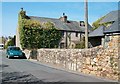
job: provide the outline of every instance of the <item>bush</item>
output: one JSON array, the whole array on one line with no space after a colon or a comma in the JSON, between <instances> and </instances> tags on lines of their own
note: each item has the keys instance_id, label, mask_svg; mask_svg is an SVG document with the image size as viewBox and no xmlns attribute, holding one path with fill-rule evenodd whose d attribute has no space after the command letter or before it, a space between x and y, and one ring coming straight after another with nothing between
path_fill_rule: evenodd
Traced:
<instances>
[{"instance_id":1,"label":"bush","mask_svg":"<svg viewBox=\"0 0 120 84\"><path fill-rule=\"evenodd\" d=\"M80 49L84 49L85 47L85 38L81 38L83 39L77 44L76 44L75 48Z\"/></svg>"},{"instance_id":2,"label":"bush","mask_svg":"<svg viewBox=\"0 0 120 84\"><path fill-rule=\"evenodd\" d=\"M82 41L78 44L76 44L75 48L80 49L84 49L85 47L85 41Z\"/></svg>"}]
</instances>

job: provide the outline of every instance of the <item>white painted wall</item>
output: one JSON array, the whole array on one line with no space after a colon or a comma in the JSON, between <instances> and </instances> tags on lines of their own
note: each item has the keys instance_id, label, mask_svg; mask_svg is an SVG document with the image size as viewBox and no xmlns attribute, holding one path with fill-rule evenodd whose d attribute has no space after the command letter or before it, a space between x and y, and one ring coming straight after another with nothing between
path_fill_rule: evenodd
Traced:
<instances>
[{"instance_id":1,"label":"white painted wall","mask_svg":"<svg viewBox=\"0 0 120 84\"><path fill-rule=\"evenodd\" d=\"M17 28L16 33L16 46L21 48L22 50L20 43L20 37L19 32L19 28Z\"/></svg>"}]
</instances>

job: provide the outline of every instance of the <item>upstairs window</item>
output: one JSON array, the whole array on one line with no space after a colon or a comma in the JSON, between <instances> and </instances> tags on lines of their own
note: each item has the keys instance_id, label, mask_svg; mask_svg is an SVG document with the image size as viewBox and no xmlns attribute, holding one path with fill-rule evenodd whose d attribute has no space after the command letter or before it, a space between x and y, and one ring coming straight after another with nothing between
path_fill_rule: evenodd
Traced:
<instances>
[{"instance_id":1,"label":"upstairs window","mask_svg":"<svg viewBox=\"0 0 120 84\"><path fill-rule=\"evenodd\" d=\"M85 26L85 22L84 21L80 21L80 26L84 27Z\"/></svg>"}]
</instances>

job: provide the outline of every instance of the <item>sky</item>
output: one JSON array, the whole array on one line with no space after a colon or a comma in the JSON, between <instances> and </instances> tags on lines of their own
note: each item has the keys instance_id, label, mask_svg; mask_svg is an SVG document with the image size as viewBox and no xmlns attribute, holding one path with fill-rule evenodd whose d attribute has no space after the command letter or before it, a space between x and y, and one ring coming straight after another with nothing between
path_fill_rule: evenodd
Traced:
<instances>
[{"instance_id":1,"label":"sky","mask_svg":"<svg viewBox=\"0 0 120 84\"><path fill-rule=\"evenodd\" d=\"M2 22L2 33L0 35L7 36L12 36L16 34L16 29L18 25L17 22L18 24L18 14L20 10L21 7L23 7L26 12L28 16L35 16L44 17L55 18L59 18L64 13L68 16L68 20L72 20L77 21L84 20L84 3L82 2L2 2L2 15L0 15L0 18L2 18L2 21L0 19L0 22ZM90 2L88 3L89 13L88 11L89 17L89 23L91 24L99 18L103 16L112 11L117 10L118 10L118 2ZM1 6L1 2L0 4Z\"/></svg>"},{"instance_id":2,"label":"sky","mask_svg":"<svg viewBox=\"0 0 120 84\"><path fill-rule=\"evenodd\" d=\"M85 0L0 0L3 2L22 2L20 1L24 2L28 1L29 2L83 2ZM119 2L119 0L87 0L90 2Z\"/></svg>"}]
</instances>

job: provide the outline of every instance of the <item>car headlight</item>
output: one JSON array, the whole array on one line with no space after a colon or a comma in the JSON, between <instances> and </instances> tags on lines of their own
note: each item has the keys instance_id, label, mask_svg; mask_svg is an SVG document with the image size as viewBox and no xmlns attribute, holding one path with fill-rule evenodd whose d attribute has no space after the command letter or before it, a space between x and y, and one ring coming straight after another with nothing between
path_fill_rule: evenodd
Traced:
<instances>
[{"instance_id":1,"label":"car headlight","mask_svg":"<svg viewBox=\"0 0 120 84\"><path fill-rule=\"evenodd\" d=\"M13 55L13 53L9 53L12 55Z\"/></svg>"}]
</instances>

